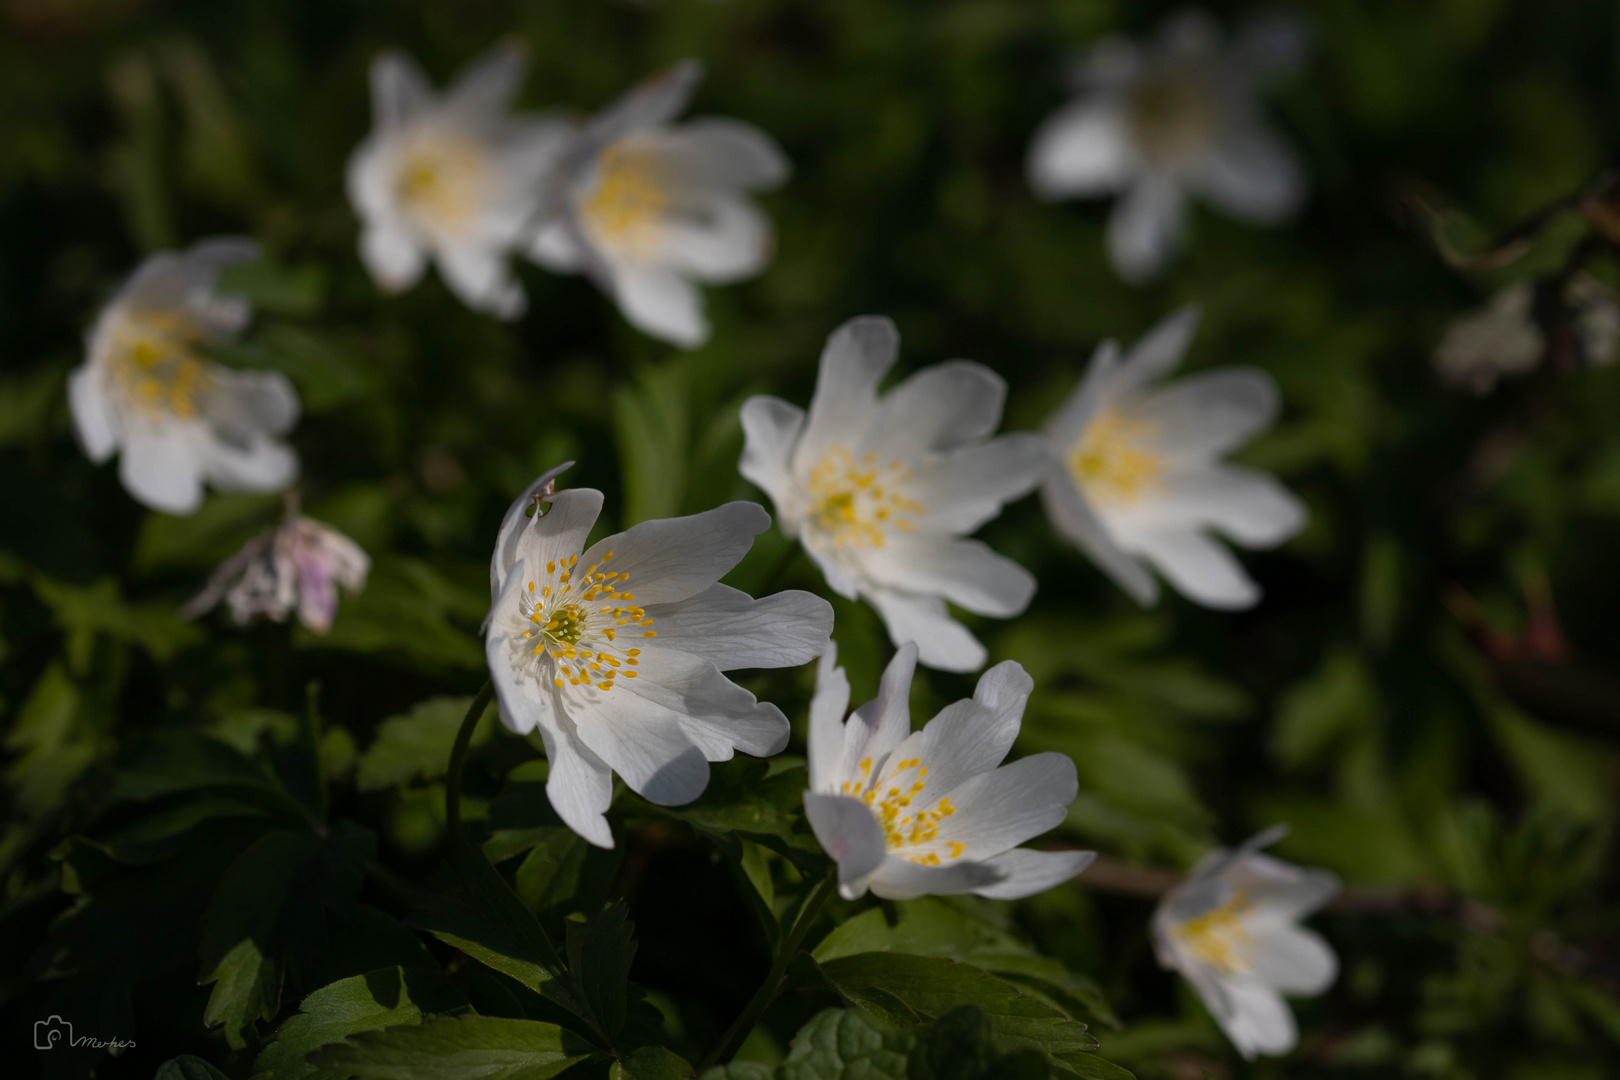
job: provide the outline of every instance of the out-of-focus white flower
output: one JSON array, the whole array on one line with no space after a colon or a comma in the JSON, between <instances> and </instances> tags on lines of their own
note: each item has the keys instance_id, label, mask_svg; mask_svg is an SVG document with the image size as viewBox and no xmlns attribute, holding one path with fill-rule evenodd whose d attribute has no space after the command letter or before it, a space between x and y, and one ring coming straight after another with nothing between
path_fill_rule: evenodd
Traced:
<instances>
[{"instance_id":1,"label":"out-of-focus white flower","mask_svg":"<svg viewBox=\"0 0 1620 1080\"><path fill-rule=\"evenodd\" d=\"M640 85L588 122L563 166L559 212L538 235L531 254L542 265L560 272L585 272L615 301L628 321L650 335L689 349L703 344L710 334L696 282L733 282L759 273L772 253L771 223L747 196L750 191L774 187L786 179L790 166L776 144L758 129L732 119L704 118L673 126L702 75L701 65L688 60Z\"/></svg>"},{"instance_id":2,"label":"out-of-focus white flower","mask_svg":"<svg viewBox=\"0 0 1620 1080\"><path fill-rule=\"evenodd\" d=\"M946 600L974 613L1004 618L1022 613L1036 589L1032 574L979 541L960 538L996 516L1004 503L1031 490L1052 465L1039 437L1022 433L989 438L999 424L1005 393L1004 380L980 364L959 360L927 367L880 397L876 388L897 358L899 336L892 322L883 317L861 317L844 324L827 340L809 413L775 397L753 397L740 413L747 442L739 464L740 473L771 495L785 532L799 538L834 590L850 599L863 596L875 605L896 645L915 641L924 665L967 672L983 665L987 652L967 629L948 615Z\"/></svg>"},{"instance_id":3,"label":"out-of-focus white flower","mask_svg":"<svg viewBox=\"0 0 1620 1080\"><path fill-rule=\"evenodd\" d=\"M611 801L613 771L645 799L663 806L694 800L708 784L709 761L729 760L737 749L760 757L775 754L787 744L790 726L781 712L730 681L722 672L740 668L781 667L805 663L826 648L834 619L830 604L809 593L790 590L757 600L716 581L737 563L771 522L762 506L738 501L689 517L647 521L581 550L604 502L601 492L582 488L546 494L558 469L537 480L507 511L490 565L493 605L486 631L486 653L505 725L519 734L539 730L550 762L547 795L563 822L594 845L613 847L613 836L604 815Z\"/></svg>"},{"instance_id":4,"label":"out-of-focus white flower","mask_svg":"<svg viewBox=\"0 0 1620 1080\"><path fill-rule=\"evenodd\" d=\"M1589 274L1580 272L1571 278L1565 290L1565 298L1572 311L1575 341L1579 350L1578 361L1588 367L1604 367L1612 364L1620 353L1620 294Z\"/></svg>"},{"instance_id":5,"label":"out-of-focus white flower","mask_svg":"<svg viewBox=\"0 0 1620 1080\"><path fill-rule=\"evenodd\" d=\"M299 514L292 505L283 524L255 538L215 571L204 590L181 610L184 617L195 618L225 599L236 623L243 626L259 615L283 623L295 609L303 626L320 635L328 631L336 614L339 585L353 594L363 589L370 566L370 559L357 544L331 527Z\"/></svg>"},{"instance_id":6,"label":"out-of-focus white flower","mask_svg":"<svg viewBox=\"0 0 1620 1080\"><path fill-rule=\"evenodd\" d=\"M393 293L417 283L431 255L446 283L468 306L508 319L521 315L528 301L507 260L537 226L556 165L568 146L572 125L555 117L509 115L507 107L520 88L528 65L516 45L500 45L475 63L440 97L411 58L394 50L377 56L372 65L373 131L351 155L347 177L350 200L363 225L359 253L378 285Z\"/></svg>"},{"instance_id":7,"label":"out-of-focus white flower","mask_svg":"<svg viewBox=\"0 0 1620 1080\"><path fill-rule=\"evenodd\" d=\"M1443 379L1454 384L1465 386L1480 394L1489 393L1500 377L1526 374L1540 364L1546 348L1546 339L1532 317L1535 294L1533 283L1522 279L1505 287L1493 296L1488 305L1452 322L1434 354L1434 362Z\"/></svg>"},{"instance_id":8,"label":"out-of-focus white flower","mask_svg":"<svg viewBox=\"0 0 1620 1080\"><path fill-rule=\"evenodd\" d=\"M1232 1042L1245 1057L1286 1054L1297 1043L1297 1026L1282 993L1311 996L1325 992L1337 975L1337 956L1317 934L1296 925L1299 919L1321 907L1339 891L1339 880L1323 870L1303 870L1257 852L1280 837L1285 830L1272 828L1235 850L1217 850L1199 863L1188 879L1167 893L1156 910L1151 927L1155 951L1161 966L1177 971L1189 981Z\"/></svg>"},{"instance_id":9,"label":"out-of-focus white flower","mask_svg":"<svg viewBox=\"0 0 1620 1080\"><path fill-rule=\"evenodd\" d=\"M222 268L257 258L257 246L239 238L202 241L182 253L161 252L148 257L101 311L87 341L87 359L68 379L69 402L77 436L91 460L100 464L121 451L120 476L127 490L144 505L174 514L190 514L201 504L204 480L221 491L275 491L293 482L298 466L296 454L276 437L290 432L300 414L297 396L289 382L277 373L233 371L207 359L206 348L233 338L246 324L252 311L244 298L218 295L213 288Z\"/></svg>"},{"instance_id":10,"label":"out-of-focus white flower","mask_svg":"<svg viewBox=\"0 0 1620 1080\"><path fill-rule=\"evenodd\" d=\"M1123 193L1108 224L1108 250L1115 269L1129 281L1140 282L1159 274L1176 250L1183 235L1186 197L1196 195L1236 217L1267 224L1289 218L1300 208L1306 189L1304 174L1292 152L1265 126L1257 105L1258 81L1302 58L1309 41L1303 25L1292 17L1274 16L1253 21L1226 47L1214 22L1202 12L1185 11L1171 18L1150 46L1112 37L1095 46L1077 68L1073 86L1079 97L1043 123L1032 144L1027 165L1030 183L1039 196L1051 199Z\"/></svg>"},{"instance_id":11,"label":"out-of-focus white flower","mask_svg":"<svg viewBox=\"0 0 1620 1080\"><path fill-rule=\"evenodd\" d=\"M1095 859L1094 851L1039 852L1016 846L1060 824L1079 791L1074 763L1062 753L1044 752L1001 766L1016 738L1033 681L1019 664L1008 660L983 673L972 698L947 706L918 732L912 733L908 699L917 657L915 645L902 645L883 674L878 697L845 717L851 690L832 646L822 655L809 719L807 817L820 843L838 864L840 894L852 900L869 890L887 899L970 892L1000 900L1026 897L1074 877Z\"/></svg>"},{"instance_id":12,"label":"out-of-focus white flower","mask_svg":"<svg viewBox=\"0 0 1620 1080\"><path fill-rule=\"evenodd\" d=\"M1100 346L1078 388L1049 420L1044 431L1064 464L1050 473L1041 494L1050 521L1143 605L1157 601L1157 582L1139 559L1153 564L1183 595L1214 608L1244 608L1259 601L1260 590L1233 556L1208 533L1211 529L1246 547L1272 547L1300 531L1307 519L1303 504L1270 476L1218 459L1272 425L1279 399L1270 376L1253 368L1226 368L1195 375L1159 389L1150 385L1178 367L1197 326L1197 310L1186 306L1162 322L1123 357L1113 340Z\"/></svg>"}]
</instances>

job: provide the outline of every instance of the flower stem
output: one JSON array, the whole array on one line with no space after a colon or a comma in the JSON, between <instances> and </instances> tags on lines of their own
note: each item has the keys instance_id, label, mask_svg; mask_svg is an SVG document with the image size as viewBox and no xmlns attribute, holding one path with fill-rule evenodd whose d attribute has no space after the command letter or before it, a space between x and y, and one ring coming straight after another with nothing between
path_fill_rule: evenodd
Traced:
<instances>
[{"instance_id":1,"label":"flower stem","mask_svg":"<svg viewBox=\"0 0 1620 1080\"><path fill-rule=\"evenodd\" d=\"M492 680L487 680L475 697L457 733L449 761L446 784L445 806L449 851L452 864L459 862L461 850L461 819L460 806L461 784L466 756L474 729L491 702L494 692Z\"/></svg>"},{"instance_id":2,"label":"flower stem","mask_svg":"<svg viewBox=\"0 0 1620 1080\"><path fill-rule=\"evenodd\" d=\"M835 864L804 903L792 928L782 941L768 975L743 1011L726 1031L720 1042L697 1066L696 1071L699 1075L712 1066L730 1061L780 990L788 967L822 908L837 887L837 868Z\"/></svg>"}]
</instances>

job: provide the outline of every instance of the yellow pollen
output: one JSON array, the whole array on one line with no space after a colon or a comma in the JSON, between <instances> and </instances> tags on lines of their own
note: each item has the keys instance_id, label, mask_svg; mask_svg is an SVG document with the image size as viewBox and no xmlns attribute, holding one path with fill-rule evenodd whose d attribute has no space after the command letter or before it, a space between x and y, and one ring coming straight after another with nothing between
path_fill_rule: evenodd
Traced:
<instances>
[{"instance_id":1,"label":"yellow pollen","mask_svg":"<svg viewBox=\"0 0 1620 1080\"><path fill-rule=\"evenodd\" d=\"M607 146L597 159L597 184L579 208L585 227L606 247L633 258L644 258L654 253L664 230L663 218L670 205L658 160L647 151L620 143Z\"/></svg>"},{"instance_id":2,"label":"yellow pollen","mask_svg":"<svg viewBox=\"0 0 1620 1080\"><path fill-rule=\"evenodd\" d=\"M835 546L880 547L886 544L888 526L906 532L915 529L915 523L904 516L920 517L926 514L926 507L895 490L913 478L902 462L892 461L883 472L881 484L875 453L867 453L858 465L847 447L835 445L809 472L808 486L811 499L808 514L811 523L832 535Z\"/></svg>"},{"instance_id":3,"label":"yellow pollen","mask_svg":"<svg viewBox=\"0 0 1620 1080\"><path fill-rule=\"evenodd\" d=\"M395 173L394 194L404 213L429 229L454 233L464 231L474 223L479 212L487 203L488 187L491 179L487 152L477 141L456 133L440 130L418 136L405 152Z\"/></svg>"},{"instance_id":4,"label":"yellow pollen","mask_svg":"<svg viewBox=\"0 0 1620 1080\"><path fill-rule=\"evenodd\" d=\"M1116 408L1110 408L1095 416L1068 455L1067 464L1075 483L1094 504L1104 507L1130 506L1158 485L1163 466L1159 455L1140 448L1155 432L1155 425L1129 417Z\"/></svg>"},{"instance_id":5,"label":"yellow pollen","mask_svg":"<svg viewBox=\"0 0 1620 1080\"><path fill-rule=\"evenodd\" d=\"M1249 971L1254 942L1242 919L1249 907L1248 897L1238 889L1220 906L1174 926L1171 932L1195 958L1225 974L1235 974Z\"/></svg>"},{"instance_id":6,"label":"yellow pollen","mask_svg":"<svg viewBox=\"0 0 1620 1080\"><path fill-rule=\"evenodd\" d=\"M114 325L108 355L111 380L127 404L153 418L165 414L185 420L197 417L203 397L216 385L212 367L198 351L209 340L205 327L179 312L145 311L122 315Z\"/></svg>"}]
</instances>

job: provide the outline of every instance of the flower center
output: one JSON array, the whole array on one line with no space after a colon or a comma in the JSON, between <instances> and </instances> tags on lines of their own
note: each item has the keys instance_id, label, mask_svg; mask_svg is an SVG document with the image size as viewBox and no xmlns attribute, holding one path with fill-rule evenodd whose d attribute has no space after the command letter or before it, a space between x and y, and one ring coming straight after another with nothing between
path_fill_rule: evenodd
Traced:
<instances>
[{"instance_id":1,"label":"flower center","mask_svg":"<svg viewBox=\"0 0 1620 1080\"><path fill-rule=\"evenodd\" d=\"M530 627L523 632L519 662L535 662L558 688L567 685L612 690L618 678L636 679L641 649L625 647L621 640L649 639L657 636L653 620L625 588L630 575L602 569L614 556L608 551L599 563L577 574L578 556L547 563L544 575L528 582L519 599L519 614Z\"/></svg>"},{"instance_id":2,"label":"flower center","mask_svg":"<svg viewBox=\"0 0 1620 1080\"><path fill-rule=\"evenodd\" d=\"M662 232L662 216L671 204L657 160L647 151L621 145L610 145L599 154L595 187L579 209L584 223L600 242L625 254L645 257L654 251Z\"/></svg>"},{"instance_id":3,"label":"flower center","mask_svg":"<svg viewBox=\"0 0 1620 1080\"><path fill-rule=\"evenodd\" d=\"M485 149L473 140L441 133L417 139L402 157L395 179L396 198L405 212L426 227L447 232L463 231L470 226L480 206L486 201L489 168Z\"/></svg>"},{"instance_id":4,"label":"flower center","mask_svg":"<svg viewBox=\"0 0 1620 1080\"><path fill-rule=\"evenodd\" d=\"M808 485L811 498L808 519L818 528L830 534L836 546L884 547L889 527L909 533L917 527L910 517L922 517L927 511L921 503L906 496L899 488L913 476L902 461L894 460L881 470L877 467L877 454L868 452L858 463L848 449L837 444L810 470Z\"/></svg>"},{"instance_id":5,"label":"flower center","mask_svg":"<svg viewBox=\"0 0 1620 1080\"><path fill-rule=\"evenodd\" d=\"M1164 466L1160 456L1141 448L1141 442L1155 430L1153 424L1131 418L1117 409L1108 409L1095 416L1068 455L1067 462L1073 480L1097 506L1114 507L1132 505L1158 484Z\"/></svg>"},{"instance_id":6,"label":"flower center","mask_svg":"<svg viewBox=\"0 0 1620 1080\"><path fill-rule=\"evenodd\" d=\"M171 415L185 420L198 416L200 397L212 388L214 379L208 364L196 351L205 334L193 321L175 313L143 312L124 315L115 329L111 351L110 370L113 382L127 404L149 416Z\"/></svg>"},{"instance_id":7,"label":"flower center","mask_svg":"<svg viewBox=\"0 0 1620 1080\"><path fill-rule=\"evenodd\" d=\"M867 779L872 771L872 759L868 757L860 761L861 780L843 782L842 793L859 799L873 811L884 831L888 851L933 847L937 850L914 851L908 857L911 862L926 865L941 865L937 842L940 823L957 812L950 798L942 799L930 809L910 811L911 804L926 790L928 769L918 757L902 760L875 782L868 784ZM947 839L944 843L946 860L960 857L965 849L965 844Z\"/></svg>"},{"instance_id":8,"label":"flower center","mask_svg":"<svg viewBox=\"0 0 1620 1080\"><path fill-rule=\"evenodd\" d=\"M1254 941L1241 918L1250 906L1244 892L1235 891L1223 904L1199 916L1176 925L1172 931L1183 946L1199 961L1227 975L1249 971Z\"/></svg>"},{"instance_id":9,"label":"flower center","mask_svg":"<svg viewBox=\"0 0 1620 1080\"><path fill-rule=\"evenodd\" d=\"M1126 108L1127 121L1138 150L1149 163L1162 166L1184 164L1203 156L1213 142L1218 126L1219 118L1213 82L1200 68L1182 67L1146 79L1131 91Z\"/></svg>"}]
</instances>

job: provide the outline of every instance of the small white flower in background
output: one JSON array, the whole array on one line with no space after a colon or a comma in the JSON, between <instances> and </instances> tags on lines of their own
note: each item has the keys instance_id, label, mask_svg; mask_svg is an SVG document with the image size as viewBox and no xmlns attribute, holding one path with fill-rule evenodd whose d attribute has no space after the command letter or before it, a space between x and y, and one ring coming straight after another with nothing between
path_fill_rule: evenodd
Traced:
<instances>
[{"instance_id":1,"label":"small white flower in background","mask_svg":"<svg viewBox=\"0 0 1620 1080\"><path fill-rule=\"evenodd\" d=\"M840 893L851 900L870 890L886 900L970 892L999 900L1026 897L1071 879L1095 859L1094 851L1042 852L1016 846L1062 823L1078 789L1075 765L1063 753L1043 752L1001 766L1016 738L1033 681L1017 662L1001 662L980 677L974 696L948 706L913 734L908 701L917 655L914 644L901 646L883 674L877 698L845 717L851 690L832 646L821 658L809 719L807 816L817 839L838 864Z\"/></svg>"},{"instance_id":2,"label":"small white flower in background","mask_svg":"<svg viewBox=\"0 0 1620 1080\"><path fill-rule=\"evenodd\" d=\"M347 177L350 200L363 225L359 253L377 283L392 293L408 288L419 280L431 255L446 285L469 306L509 320L524 312L527 300L507 261L537 228L554 169L569 143L571 124L553 117L511 115L506 109L521 86L527 67L521 49L511 44L499 46L473 64L442 96L435 93L413 60L399 52L385 52L372 63L373 131L351 155Z\"/></svg>"},{"instance_id":3,"label":"small white flower in background","mask_svg":"<svg viewBox=\"0 0 1620 1080\"><path fill-rule=\"evenodd\" d=\"M1570 279L1565 290L1565 299L1572 309L1574 336L1578 351L1577 361L1587 367L1605 367L1613 364L1620 353L1620 294L1588 273L1578 273Z\"/></svg>"},{"instance_id":4,"label":"small white flower in background","mask_svg":"<svg viewBox=\"0 0 1620 1080\"><path fill-rule=\"evenodd\" d=\"M1337 977L1337 956L1318 935L1297 925L1298 920L1324 905L1340 890L1338 879L1323 870L1304 870L1257 852L1287 831L1276 828L1260 834L1235 851L1219 850L1202 860L1185 881L1165 895L1153 916L1152 933L1156 956L1163 967L1177 971L1188 980L1243 1057L1286 1054L1298 1042L1295 1021L1282 993L1312 997L1325 991Z\"/></svg>"},{"instance_id":5,"label":"small white flower in background","mask_svg":"<svg viewBox=\"0 0 1620 1080\"><path fill-rule=\"evenodd\" d=\"M282 623L296 610L300 623L318 635L328 632L337 609L339 584L352 594L363 590L371 559L357 544L331 527L298 513L295 500L290 500L285 523L255 538L215 571L204 590L181 610L187 619L199 616L225 600L237 625L245 625L258 615Z\"/></svg>"},{"instance_id":6,"label":"small white flower in background","mask_svg":"<svg viewBox=\"0 0 1620 1080\"><path fill-rule=\"evenodd\" d=\"M734 120L705 117L677 126L670 123L685 106L702 75L702 66L690 60L641 84L586 124L563 166L559 213L537 237L530 254L542 265L560 272L585 272L616 302L628 322L650 335L689 349L704 344L710 333L696 281L723 283L751 277L762 269L772 252L772 226L747 193L776 186L787 178L790 166L776 144L757 128Z\"/></svg>"},{"instance_id":7,"label":"small white flower in background","mask_svg":"<svg viewBox=\"0 0 1620 1080\"><path fill-rule=\"evenodd\" d=\"M1141 604L1155 603L1159 586L1141 560L1150 563L1184 595L1208 607L1237 609L1259 602L1260 590L1229 551L1210 535L1211 530L1249 548L1272 547L1299 532L1307 518L1302 503L1269 475L1221 461L1220 457L1272 425L1278 408L1278 393L1269 375L1251 368L1227 368L1196 374L1159 389L1150 385L1178 367L1197 327L1197 310L1187 306L1166 319L1124 356L1112 340L1099 347L1077 389L1049 420L1044 432L1062 461L1043 485L1042 498L1050 521Z\"/></svg>"},{"instance_id":8,"label":"small white flower in background","mask_svg":"<svg viewBox=\"0 0 1620 1080\"><path fill-rule=\"evenodd\" d=\"M816 657L827 645L833 620L830 604L808 593L792 590L756 600L716 581L738 563L771 520L757 503L734 502L695 516L644 522L584 549L584 542L602 507L602 493L582 488L547 494L558 469L541 477L508 510L491 560L492 603L485 649L505 725L517 733L541 732L550 764L547 795L563 822L591 843L612 848L613 838L604 814L611 802L613 771L645 799L664 806L695 800L708 783L710 761L730 760L735 750L765 757L780 752L789 738L789 723L777 707L757 700L722 673L733 669L795 666Z\"/></svg>"},{"instance_id":9,"label":"small white flower in background","mask_svg":"<svg viewBox=\"0 0 1620 1080\"><path fill-rule=\"evenodd\" d=\"M1492 391L1500 378L1526 375L1541 364L1548 351L1547 337L1535 318L1536 289L1533 281L1519 280L1499 289L1485 306L1451 322L1434 355L1435 367L1444 380L1483 395ZM1574 364L1587 367L1604 367L1614 362L1620 350L1620 294L1589 274L1580 273L1571 277L1564 289L1563 300L1569 315Z\"/></svg>"},{"instance_id":10,"label":"small white flower in background","mask_svg":"<svg viewBox=\"0 0 1620 1080\"><path fill-rule=\"evenodd\" d=\"M844 324L827 340L809 413L775 397L751 397L740 413L747 442L738 469L772 497L784 531L800 540L833 589L847 598L865 597L876 607L896 645L915 641L923 664L947 670L972 671L983 665L987 652L968 630L948 615L946 600L976 614L1007 618L1023 612L1035 591L1035 578L1025 569L976 540L961 538L998 515L1003 504L1032 490L1051 467L1049 453L1037 435L1019 433L990 438L999 423L1006 390L1004 380L984 366L963 359L926 367L880 397L876 388L897 358L899 336L892 322L882 317L861 317Z\"/></svg>"},{"instance_id":11,"label":"small white flower in background","mask_svg":"<svg viewBox=\"0 0 1620 1080\"><path fill-rule=\"evenodd\" d=\"M131 495L149 507L175 514L190 514L201 504L204 481L219 490L267 492L285 488L298 474L296 453L275 437L289 433L299 415L298 395L280 373L234 371L208 359L207 347L228 341L244 328L252 312L244 298L216 294L215 283L221 269L258 258L257 246L244 239L215 239L198 243L182 253L161 252L148 257L101 311L87 341L87 359L68 379L69 402L77 436L90 459L101 464L120 452L120 478Z\"/></svg>"},{"instance_id":12,"label":"small white flower in background","mask_svg":"<svg viewBox=\"0 0 1620 1080\"><path fill-rule=\"evenodd\" d=\"M1264 124L1257 101L1260 80L1303 59L1309 37L1300 21L1283 15L1254 20L1227 46L1214 22L1202 12L1185 11L1171 18L1150 46L1111 37L1095 46L1077 68L1073 85L1079 96L1045 122L1034 139L1027 164L1030 183L1038 195L1050 199L1122 194L1108 224L1108 253L1117 272L1130 282L1142 282L1160 273L1179 246L1184 230L1187 196L1196 195L1233 216L1265 224L1287 219L1299 209L1307 189L1303 172L1291 151Z\"/></svg>"}]
</instances>

